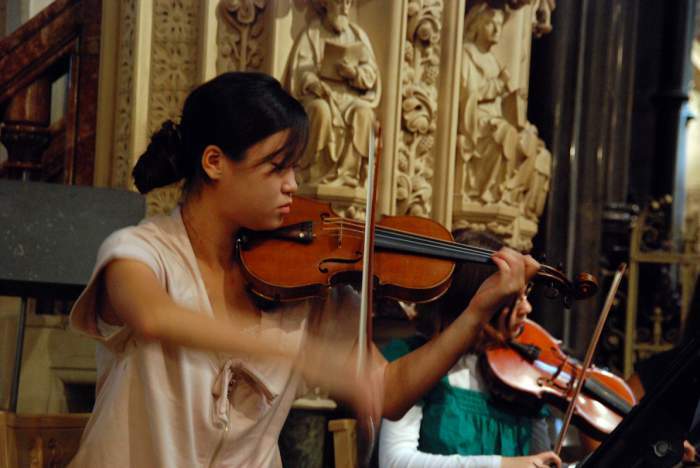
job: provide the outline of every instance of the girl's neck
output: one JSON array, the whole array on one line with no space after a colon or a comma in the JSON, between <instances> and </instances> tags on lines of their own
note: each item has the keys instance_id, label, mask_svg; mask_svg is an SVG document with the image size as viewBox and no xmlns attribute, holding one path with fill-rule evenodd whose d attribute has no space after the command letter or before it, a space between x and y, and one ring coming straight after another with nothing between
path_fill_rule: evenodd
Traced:
<instances>
[{"instance_id":1,"label":"girl's neck","mask_svg":"<svg viewBox=\"0 0 700 468\"><path fill-rule=\"evenodd\" d=\"M213 268L230 268L233 258L234 240L239 226L225 220L217 207L202 196L192 195L187 197L181 208L182 219L195 255L199 261Z\"/></svg>"}]
</instances>

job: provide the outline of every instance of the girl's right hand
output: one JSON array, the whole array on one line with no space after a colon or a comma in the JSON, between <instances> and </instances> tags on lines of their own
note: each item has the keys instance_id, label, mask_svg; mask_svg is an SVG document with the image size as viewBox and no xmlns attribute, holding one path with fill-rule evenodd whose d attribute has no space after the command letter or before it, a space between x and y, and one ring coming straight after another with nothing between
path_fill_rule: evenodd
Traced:
<instances>
[{"instance_id":1,"label":"girl's right hand","mask_svg":"<svg viewBox=\"0 0 700 468\"><path fill-rule=\"evenodd\" d=\"M501 468L549 468L552 466L556 466L557 468L561 468L561 460L554 452L551 451L545 452L534 455L521 457L502 457Z\"/></svg>"}]
</instances>

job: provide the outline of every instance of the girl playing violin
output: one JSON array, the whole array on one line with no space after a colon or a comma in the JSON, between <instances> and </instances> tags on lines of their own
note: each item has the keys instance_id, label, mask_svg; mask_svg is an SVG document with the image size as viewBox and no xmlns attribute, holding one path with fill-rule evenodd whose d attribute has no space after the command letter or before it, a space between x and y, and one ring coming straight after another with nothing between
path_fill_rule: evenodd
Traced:
<instances>
[{"instance_id":1,"label":"girl playing violin","mask_svg":"<svg viewBox=\"0 0 700 468\"><path fill-rule=\"evenodd\" d=\"M379 444L379 468L410 467L471 467L498 468L561 465L560 459L552 452L544 413L523 415L495 403L489 394L477 363L479 355L484 349L489 339L486 334L481 334L435 386L397 422L383 421ZM420 318L419 335L405 340L393 340L383 351L388 360L393 360L433 342L457 319L490 271L486 266L458 265L449 289L441 299L418 307ZM511 312L507 306L494 316L493 322L504 337L517 336L532 309L523 288ZM497 238L487 234L462 230L455 233L455 240L464 244L496 250L503 246Z\"/></svg>"},{"instance_id":2,"label":"girl playing violin","mask_svg":"<svg viewBox=\"0 0 700 468\"><path fill-rule=\"evenodd\" d=\"M333 396L352 405L360 417L371 423L381 417L400 418L472 345L482 324L520 291L539 266L532 258L504 248L491 257L498 270L486 279L438 338L388 365L376 350L370 350L365 372L358 376L353 366L356 296L350 287L336 287L324 298L279 306L262 312L248 293L235 255L234 240L239 229L270 230L279 227L292 207L297 186L294 169L307 143L309 123L302 107L272 77L251 73L226 73L198 87L186 99L179 125L168 121L152 137L146 152L141 156L132 174L140 193L184 179L184 195L181 204L169 216L157 216L111 234L102 244L91 280L71 312L72 326L98 340L96 403L72 466L167 466L282 466L277 445L278 435L303 380L327 388Z\"/></svg>"}]
</instances>

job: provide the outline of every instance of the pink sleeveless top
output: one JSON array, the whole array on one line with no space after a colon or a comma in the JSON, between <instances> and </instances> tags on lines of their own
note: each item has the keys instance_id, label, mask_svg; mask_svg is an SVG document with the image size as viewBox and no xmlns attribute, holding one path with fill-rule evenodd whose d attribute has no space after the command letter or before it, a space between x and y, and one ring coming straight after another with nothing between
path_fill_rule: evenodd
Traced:
<instances>
[{"instance_id":1,"label":"pink sleeveless top","mask_svg":"<svg viewBox=\"0 0 700 468\"><path fill-rule=\"evenodd\" d=\"M281 462L277 444L278 436L300 386L301 377L288 360L262 360L246 355L227 355L190 349L146 340L127 327L111 327L99 321L96 301L102 271L109 262L120 257L137 260L149 266L173 300L180 305L205 315L213 314L191 245L178 210L169 215L146 219L140 225L119 230L106 239L100 249L92 278L71 312L71 324L75 329L98 339L96 356L98 373L95 406L82 438L80 449L71 463L72 467L281 467ZM302 353L306 333L311 332L325 339L334 353L349 353L356 337L356 314L346 312L357 307L357 299L350 287L335 289L325 301L308 301L280 307L270 312L264 312L258 325L245 331L267 336Z\"/></svg>"}]
</instances>

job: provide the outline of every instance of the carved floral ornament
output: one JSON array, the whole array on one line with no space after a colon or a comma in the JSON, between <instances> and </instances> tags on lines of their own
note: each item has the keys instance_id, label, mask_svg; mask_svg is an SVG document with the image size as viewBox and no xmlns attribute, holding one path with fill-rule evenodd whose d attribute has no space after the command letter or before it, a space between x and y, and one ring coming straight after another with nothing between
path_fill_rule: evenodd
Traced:
<instances>
[{"instance_id":1,"label":"carved floral ornament","mask_svg":"<svg viewBox=\"0 0 700 468\"><path fill-rule=\"evenodd\" d=\"M441 30L442 0L413 0L409 3L408 12L407 39L405 47L404 62L405 67L403 79L404 90L402 108L402 115L404 127L410 132L424 135L435 130L437 105L435 87L439 71L439 56L435 47L439 47L439 41Z\"/></svg>"},{"instance_id":2,"label":"carved floral ornament","mask_svg":"<svg viewBox=\"0 0 700 468\"><path fill-rule=\"evenodd\" d=\"M440 41L443 5L442 0L411 0L408 5L406 38L404 46L402 85L401 120L402 126L397 156L396 177L396 213L420 216L429 216L431 212L432 186L434 159L433 151L437 118L437 83L439 75L440 51Z\"/></svg>"},{"instance_id":3,"label":"carved floral ornament","mask_svg":"<svg viewBox=\"0 0 700 468\"><path fill-rule=\"evenodd\" d=\"M226 18L230 21L234 21L241 24L248 25L252 24L255 20L259 12L265 8L267 0L222 0L220 6L226 14L225 18Z\"/></svg>"},{"instance_id":4,"label":"carved floral ornament","mask_svg":"<svg viewBox=\"0 0 700 468\"><path fill-rule=\"evenodd\" d=\"M148 109L148 135L152 134L168 119L177 119L187 96L197 83L196 65L198 50L197 43L200 9L202 3L198 0L181 0L174 5L168 0L155 0L154 5L154 32L151 61L152 72L150 82ZM148 215L170 212L175 207L181 196L181 182L150 191L146 198Z\"/></svg>"},{"instance_id":5,"label":"carved floral ornament","mask_svg":"<svg viewBox=\"0 0 700 468\"><path fill-rule=\"evenodd\" d=\"M443 4L442 0L411 0L408 5L407 12L408 21L407 26L407 38L411 43L418 40L428 44L434 44L439 42L441 27L440 19L442 15Z\"/></svg>"},{"instance_id":6,"label":"carved floral ornament","mask_svg":"<svg viewBox=\"0 0 700 468\"><path fill-rule=\"evenodd\" d=\"M221 73L227 71L241 71L249 69L259 69L262 64L264 58L260 39L263 29L262 13L266 7L268 0L221 0L217 8L218 25L217 36L218 55L217 62L217 72Z\"/></svg>"}]
</instances>

